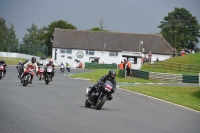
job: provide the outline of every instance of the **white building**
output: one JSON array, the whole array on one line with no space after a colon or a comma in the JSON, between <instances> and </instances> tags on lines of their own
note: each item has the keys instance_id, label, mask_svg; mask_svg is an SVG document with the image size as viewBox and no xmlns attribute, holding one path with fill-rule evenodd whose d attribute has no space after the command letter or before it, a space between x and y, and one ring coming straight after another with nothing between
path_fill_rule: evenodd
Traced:
<instances>
[{"instance_id":1,"label":"white building","mask_svg":"<svg viewBox=\"0 0 200 133\"><path fill-rule=\"evenodd\" d=\"M52 53L52 57L54 61L58 66L61 62L65 63L68 62L73 67L77 67L78 63L74 60L80 60L83 64L83 68L85 62L93 62L109 64L116 63L118 64L126 58L121 56L123 55L122 51L141 52L143 48L146 51L142 51L146 57L149 51L153 52L152 53L152 61L156 61L156 58L159 58L160 61L167 59L171 57L172 47L162 36L149 34L142 34L120 33L113 32L89 31L82 31L76 30L60 29L56 28L54 32L54 36ZM137 59L138 61L132 59L133 63L141 64L141 59ZM140 41L144 41L141 46ZM135 58L142 58L139 56ZM135 68L138 69L140 68Z\"/></svg>"}]
</instances>

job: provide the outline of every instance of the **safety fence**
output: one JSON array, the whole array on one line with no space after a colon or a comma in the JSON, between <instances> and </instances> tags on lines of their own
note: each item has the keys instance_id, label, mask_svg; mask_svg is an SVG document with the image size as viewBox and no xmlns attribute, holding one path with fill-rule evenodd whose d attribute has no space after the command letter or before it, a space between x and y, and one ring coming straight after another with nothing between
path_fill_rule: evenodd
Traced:
<instances>
[{"instance_id":1,"label":"safety fence","mask_svg":"<svg viewBox=\"0 0 200 133\"><path fill-rule=\"evenodd\" d=\"M139 70L136 70L132 69L132 76L135 77L147 79L157 80L164 81L176 82L187 83L199 83L199 76L197 75L193 75L177 74L161 73L155 72L151 72Z\"/></svg>"},{"instance_id":2,"label":"safety fence","mask_svg":"<svg viewBox=\"0 0 200 133\"><path fill-rule=\"evenodd\" d=\"M148 67L152 68L165 69L171 70L182 71L197 73L200 73L200 65L185 64L175 63L164 61L160 61L156 62L150 63L149 62Z\"/></svg>"},{"instance_id":3,"label":"safety fence","mask_svg":"<svg viewBox=\"0 0 200 133\"><path fill-rule=\"evenodd\" d=\"M117 64L105 64L91 63L85 62L85 68L88 69L117 69Z\"/></svg>"}]
</instances>

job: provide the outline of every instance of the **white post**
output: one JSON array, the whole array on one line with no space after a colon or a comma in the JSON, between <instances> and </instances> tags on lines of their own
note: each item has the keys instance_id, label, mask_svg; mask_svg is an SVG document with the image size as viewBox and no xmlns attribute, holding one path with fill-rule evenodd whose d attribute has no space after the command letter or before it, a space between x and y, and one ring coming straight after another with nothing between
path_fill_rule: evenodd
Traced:
<instances>
[{"instance_id":1,"label":"white post","mask_svg":"<svg viewBox=\"0 0 200 133\"><path fill-rule=\"evenodd\" d=\"M200 72L199 74L199 87L200 85Z\"/></svg>"}]
</instances>

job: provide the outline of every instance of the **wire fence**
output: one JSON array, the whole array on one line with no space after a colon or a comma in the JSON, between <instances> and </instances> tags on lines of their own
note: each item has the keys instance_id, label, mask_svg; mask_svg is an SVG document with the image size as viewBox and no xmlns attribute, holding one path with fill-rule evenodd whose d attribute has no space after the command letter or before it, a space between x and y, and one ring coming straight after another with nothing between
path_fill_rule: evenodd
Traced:
<instances>
[{"instance_id":1,"label":"wire fence","mask_svg":"<svg viewBox=\"0 0 200 133\"><path fill-rule=\"evenodd\" d=\"M184 64L179 63L175 63L164 61L160 61L156 62L150 63L149 62L148 67L152 68L165 69L171 70L182 71L188 72L199 73L200 71L200 65Z\"/></svg>"}]
</instances>

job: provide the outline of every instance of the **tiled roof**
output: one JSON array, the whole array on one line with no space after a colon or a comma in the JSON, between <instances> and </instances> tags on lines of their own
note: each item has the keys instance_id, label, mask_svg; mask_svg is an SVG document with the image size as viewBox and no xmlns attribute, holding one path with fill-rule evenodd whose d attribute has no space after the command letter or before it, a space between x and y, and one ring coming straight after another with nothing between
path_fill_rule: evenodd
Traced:
<instances>
[{"instance_id":1,"label":"tiled roof","mask_svg":"<svg viewBox=\"0 0 200 133\"><path fill-rule=\"evenodd\" d=\"M93 31L83 31L77 30L61 29L55 28L54 34L54 38L53 47L56 48L77 49L92 50L117 51L115 52L127 51L138 52L139 50L139 42L143 40L143 45L141 45L141 49L145 47L145 52L149 52L150 51L154 54L171 54L172 52L172 47L162 36L151 34L141 34L123 33L113 32ZM105 50L104 48L104 44L106 44Z\"/></svg>"}]
</instances>

